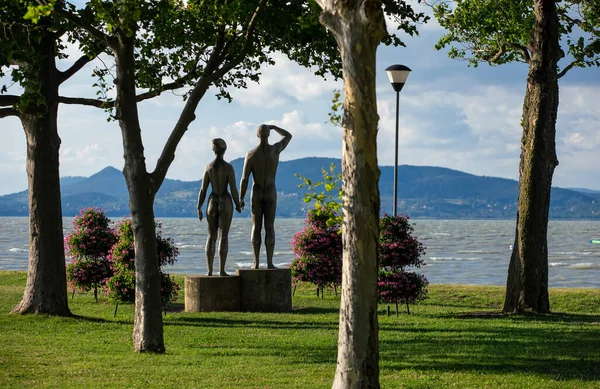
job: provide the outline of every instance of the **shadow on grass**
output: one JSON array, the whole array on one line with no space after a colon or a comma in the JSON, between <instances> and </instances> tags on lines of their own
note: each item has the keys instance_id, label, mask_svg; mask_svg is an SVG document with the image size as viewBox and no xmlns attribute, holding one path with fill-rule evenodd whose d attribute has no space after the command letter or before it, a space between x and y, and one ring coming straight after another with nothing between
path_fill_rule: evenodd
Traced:
<instances>
[{"instance_id":1,"label":"shadow on grass","mask_svg":"<svg viewBox=\"0 0 600 389\"><path fill-rule=\"evenodd\" d=\"M515 326L514 321L499 320L497 326L485 325L475 326L467 328L403 328L404 336L390 335L395 339L381 339L380 344L380 353L383 367L394 370L414 369L425 371L490 373L495 374L533 374L556 380L576 379L586 381L600 380L600 330L580 329L572 325L578 323L581 315L567 315L567 323L572 324L564 329L559 325L549 328L541 327L529 317L522 315L523 322Z\"/></svg>"},{"instance_id":2,"label":"shadow on grass","mask_svg":"<svg viewBox=\"0 0 600 389\"><path fill-rule=\"evenodd\" d=\"M600 324L600 315L584 314L577 314L554 312L545 314L525 312L517 314L503 313L499 311L482 311L478 312L469 312L446 315L440 315L440 317L452 318L477 319L489 319L508 318L513 321L528 322L553 322L576 323L596 323Z\"/></svg>"},{"instance_id":3,"label":"shadow on grass","mask_svg":"<svg viewBox=\"0 0 600 389\"><path fill-rule=\"evenodd\" d=\"M179 313L184 311L185 310L185 306L184 303L169 303L166 309L166 312L169 313Z\"/></svg>"},{"instance_id":4,"label":"shadow on grass","mask_svg":"<svg viewBox=\"0 0 600 389\"><path fill-rule=\"evenodd\" d=\"M292 313L295 314L326 314L335 313L335 314L339 313L339 308L332 308L318 307L304 306L300 306L298 307L294 307Z\"/></svg>"},{"instance_id":5,"label":"shadow on grass","mask_svg":"<svg viewBox=\"0 0 600 389\"><path fill-rule=\"evenodd\" d=\"M337 322L333 323L313 322L315 321L305 322L297 322L285 320L278 321L272 320L265 320L255 317L247 319L232 318L198 317L182 316L174 320L167 320L164 324L168 326L188 326L211 327L221 327L225 328L234 327L257 328L278 329L287 329L292 330L301 329L324 330L332 330L337 331L338 327Z\"/></svg>"},{"instance_id":6,"label":"shadow on grass","mask_svg":"<svg viewBox=\"0 0 600 389\"><path fill-rule=\"evenodd\" d=\"M133 324L133 320L120 319L114 318L116 319L107 319L99 317L95 317L79 315L74 315L70 317L76 320L84 321L92 323L103 323L124 324Z\"/></svg>"}]
</instances>

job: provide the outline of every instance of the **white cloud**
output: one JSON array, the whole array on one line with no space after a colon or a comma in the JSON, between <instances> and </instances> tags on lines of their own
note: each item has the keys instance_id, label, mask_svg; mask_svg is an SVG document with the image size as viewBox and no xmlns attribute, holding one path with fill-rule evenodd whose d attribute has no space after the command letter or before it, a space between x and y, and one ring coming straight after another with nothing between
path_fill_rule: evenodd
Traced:
<instances>
[{"instance_id":1,"label":"white cloud","mask_svg":"<svg viewBox=\"0 0 600 389\"><path fill-rule=\"evenodd\" d=\"M235 90L231 92L234 101L243 106L274 108L292 102L307 102L313 99L331 95L333 89L341 89L341 82L326 80L316 76L310 71L290 61L282 54L273 55L276 64L272 66L262 66L260 83L249 82L246 89Z\"/></svg>"}]
</instances>

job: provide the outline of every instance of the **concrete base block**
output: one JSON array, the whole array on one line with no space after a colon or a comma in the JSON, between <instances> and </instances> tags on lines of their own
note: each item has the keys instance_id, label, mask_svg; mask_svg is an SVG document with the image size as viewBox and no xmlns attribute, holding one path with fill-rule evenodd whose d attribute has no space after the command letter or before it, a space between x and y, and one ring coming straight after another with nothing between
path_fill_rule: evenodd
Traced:
<instances>
[{"instance_id":1,"label":"concrete base block","mask_svg":"<svg viewBox=\"0 0 600 389\"><path fill-rule=\"evenodd\" d=\"M239 276L240 282L240 307L242 311L261 312L290 312L292 308L291 273L290 268L284 269L237 269L235 273Z\"/></svg>"},{"instance_id":2,"label":"concrete base block","mask_svg":"<svg viewBox=\"0 0 600 389\"><path fill-rule=\"evenodd\" d=\"M240 278L237 276L185 276L185 312L240 311Z\"/></svg>"}]
</instances>

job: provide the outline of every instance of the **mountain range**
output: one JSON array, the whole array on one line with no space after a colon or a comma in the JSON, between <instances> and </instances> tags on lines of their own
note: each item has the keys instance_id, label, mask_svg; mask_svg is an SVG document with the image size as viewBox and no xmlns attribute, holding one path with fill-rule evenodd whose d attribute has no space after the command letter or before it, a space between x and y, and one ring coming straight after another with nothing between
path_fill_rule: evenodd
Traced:
<instances>
[{"instance_id":1,"label":"mountain range","mask_svg":"<svg viewBox=\"0 0 600 389\"><path fill-rule=\"evenodd\" d=\"M442 167L435 167L400 165L398 169L398 212L419 218L470 219L514 219L516 212L518 184L516 180L474 175ZM108 167L89 177L62 177L61 184L63 216L75 216L80 209L93 206L104 209L109 216L125 216L129 214L127 188L122 172L112 167ZM277 175L278 204L277 211L279 217L304 217L311 206L303 201L304 189L298 188L301 181L295 174L317 181L322 181L321 169L334 164L337 172L341 172L339 159L312 157L280 162ZM600 219L600 192L583 188L567 189L553 187L551 197L550 217L557 219ZM185 181L166 179L155 199L155 216L160 217L196 217L196 203L201 181ZM28 214L27 191L0 196L0 216L24 216ZM382 166L380 179L381 211L391 213L393 197L393 166ZM238 184L244 160L239 158L230 162L234 167ZM249 217L248 206L240 216ZM249 193L245 201L249 204ZM199 167L199 177L202 171Z\"/></svg>"}]
</instances>

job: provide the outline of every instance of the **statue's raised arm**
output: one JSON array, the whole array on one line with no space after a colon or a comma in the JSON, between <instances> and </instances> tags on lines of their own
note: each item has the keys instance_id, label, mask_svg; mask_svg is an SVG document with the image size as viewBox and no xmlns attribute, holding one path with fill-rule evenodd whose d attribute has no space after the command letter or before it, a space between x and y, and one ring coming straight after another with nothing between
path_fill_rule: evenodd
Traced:
<instances>
[{"instance_id":1,"label":"statue's raised arm","mask_svg":"<svg viewBox=\"0 0 600 389\"><path fill-rule=\"evenodd\" d=\"M274 125L269 125L269 127L283 137L284 138L277 142L273 145L275 148L275 152L277 153L281 153L287 146L291 140L292 139L292 135L286 130Z\"/></svg>"}]
</instances>

